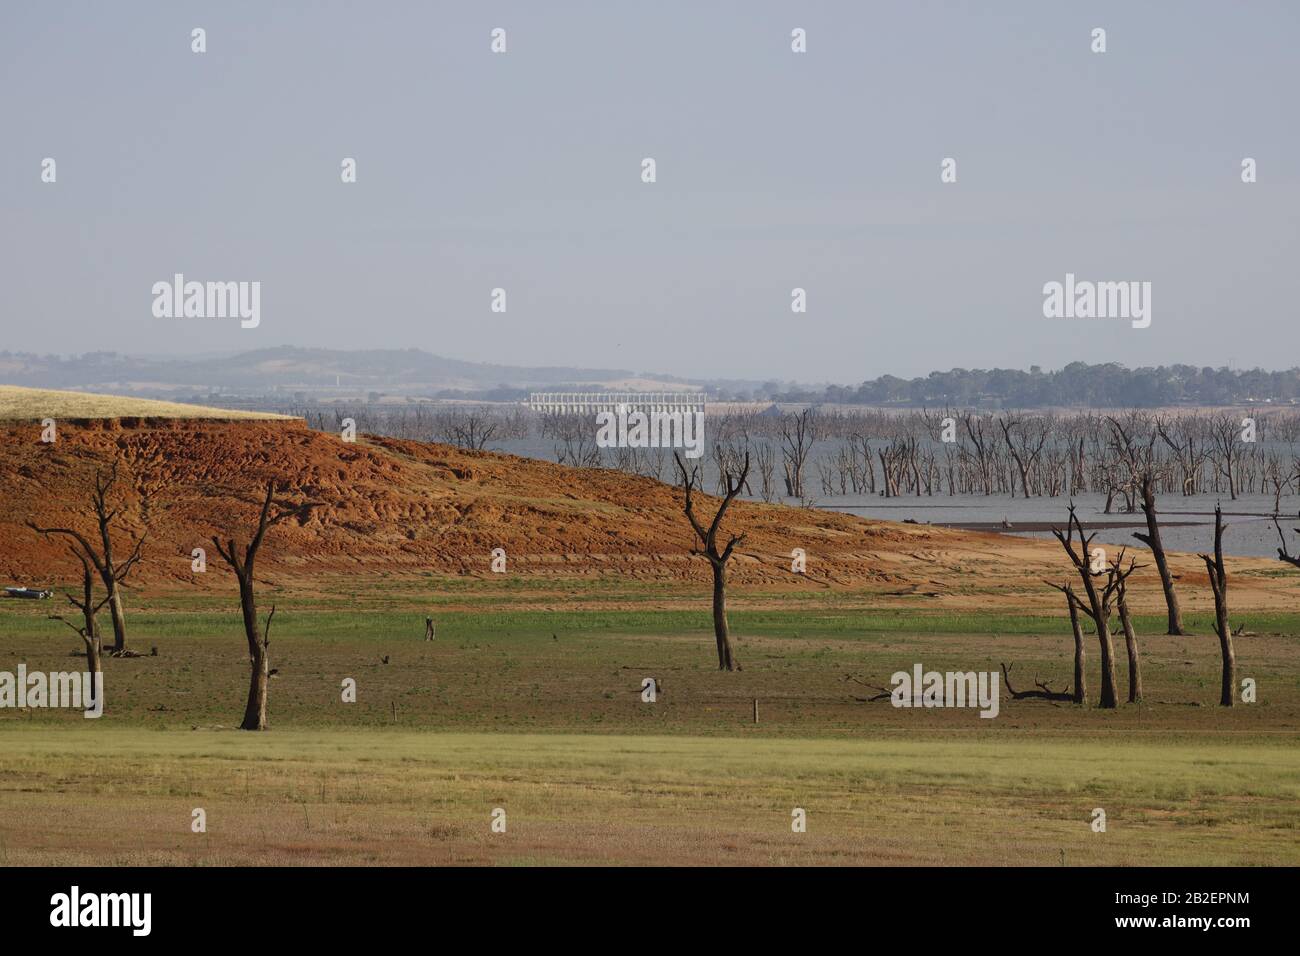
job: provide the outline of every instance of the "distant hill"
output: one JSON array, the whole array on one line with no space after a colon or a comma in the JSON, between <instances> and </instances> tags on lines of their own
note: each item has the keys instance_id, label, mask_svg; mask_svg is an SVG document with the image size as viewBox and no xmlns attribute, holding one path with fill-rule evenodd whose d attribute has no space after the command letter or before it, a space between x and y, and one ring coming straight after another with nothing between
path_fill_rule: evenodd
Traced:
<instances>
[{"instance_id":1,"label":"distant hill","mask_svg":"<svg viewBox=\"0 0 1300 956\"><path fill-rule=\"evenodd\" d=\"M907 379L886 374L851 386L716 378L702 380L622 369L567 367L524 367L454 360L417 349L337 350L286 346L231 354L184 357L140 357L102 351L67 357L0 351L0 383L37 388L66 389L151 398L286 409L321 401L365 397L459 399L517 402L533 390L558 391L583 388L646 392L703 387L718 401L946 408L1144 408L1257 404L1300 405L1300 368L1276 371L1181 365L1129 368L1119 363L1071 363L1060 369L953 369Z\"/></svg>"},{"instance_id":2,"label":"distant hill","mask_svg":"<svg viewBox=\"0 0 1300 956\"><path fill-rule=\"evenodd\" d=\"M517 367L450 359L416 349L387 349L348 351L285 346L226 355L189 358L145 358L100 351L72 357L0 352L0 382L31 387L107 391L132 394L178 396L212 392L256 394L302 392L309 397L319 397L320 393L374 391L392 395L415 394L426 395L450 391L480 392L495 389L519 390L605 384L616 387L683 386L683 381L667 376L649 376L622 369L594 369L571 367Z\"/></svg>"}]
</instances>

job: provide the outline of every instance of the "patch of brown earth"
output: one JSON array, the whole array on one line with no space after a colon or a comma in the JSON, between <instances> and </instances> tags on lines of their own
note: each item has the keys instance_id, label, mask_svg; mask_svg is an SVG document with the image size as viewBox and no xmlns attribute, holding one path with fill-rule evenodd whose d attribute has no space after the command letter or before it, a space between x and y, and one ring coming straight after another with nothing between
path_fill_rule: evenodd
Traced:
<instances>
[{"instance_id":1,"label":"patch of brown earth","mask_svg":"<svg viewBox=\"0 0 1300 956\"><path fill-rule=\"evenodd\" d=\"M93 531L88 494L96 469L119 461L126 527L149 534L135 584L225 586L225 574L193 574L190 552L202 546L211 568L219 562L211 536L247 538L268 479L280 482L280 498L321 502L308 518L274 527L258 560L258 570L281 581L343 574L413 577L431 572L489 576L492 549L504 548L511 574L564 576L609 575L648 580L700 580L708 576L705 561L691 554L693 542L675 487L613 470L579 469L499 453L465 451L442 445L367 436L351 444L299 422L247 422L105 420L79 424L61 423L56 443L44 444L37 425L0 425L0 580L25 584L67 583L77 566L61 542L40 537L25 522ZM990 595L1044 594L1043 577L1064 581L1068 568L1055 542L864 519L826 511L736 501L723 530L748 534L731 563L731 579L740 586L861 589L961 604L984 604ZM1206 584L1194 556L1180 556L1174 563L1189 583ZM807 575L791 572L793 548L807 551ZM1243 565L1278 567L1275 562L1241 559ZM1265 590L1287 591L1290 582L1279 580ZM717 502L706 498L699 510L710 515Z\"/></svg>"}]
</instances>

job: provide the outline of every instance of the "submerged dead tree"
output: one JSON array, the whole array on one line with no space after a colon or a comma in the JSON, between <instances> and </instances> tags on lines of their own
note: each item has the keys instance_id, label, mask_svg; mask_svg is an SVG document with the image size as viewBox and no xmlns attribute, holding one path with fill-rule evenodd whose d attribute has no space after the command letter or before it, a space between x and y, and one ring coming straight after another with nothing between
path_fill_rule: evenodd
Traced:
<instances>
[{"instance_id":1,"label":"submerged dead tree","mask_svg":"<svg viewBox=\"0 0 1300 956\"><path fill-rule=\"evenodd\" d=\"M804 498L804 470L809 455L818 437L818 431L815 413L810 407L799 412L782 416L780 428L780 436L787 495L799 499Z\"/></svg>"},{"instance_id":2,"label":"submerged dead tree","mask_svg":"<svg viewBox=\"0 0 1300 956\"><path fill-rule=\"evenodd\" d=\"M259 514L256 530L248 544L242 547L231 537L224 542L217 536L211 538L221 556L236 574L239 586L242 617L248 645L250 664L250 685L241 730L267 730L267 695L270 675L269 658L269 632L275 609L273 605L264 625L259 622L254 591L254 570L255 560L269 528L293 518L305 518L312 508L318 506L317 502L283 505L274 504L275 481L269 481Z\"/></svg>"},{"instance_id":3,"label":"submerged dead tree","mask_svg":"<svg viewBox=\"0 0 1300 956\"><path fill-rule=\"evenodd\" d=\"M1220 642L1222 665L1220 706L1233 707L1235 694L1235 658L1227 599L1228 584L1222 550L1222 537L1224 529L1220 504L1216 504L1215 523L1214 555L1199 554L1205 563L1213 592L1215 607L1215 630Z\"/></svg>"},{"instance_id":4,"label":"submerged dead tree","mask_svg":"<svg viewBox=\"0 0 1300 956\"><path fill-rule=\"evenodd\" d=\"M135 540L125 560L119 563L115 554L113 538L114 524L123 513L123 505L111 506L108 499L118 479L118 465L115 461L109 471L97 470L91 495L90 510L97 526L98 546L76 529L59 527L43 528L29 520L26 525L37 533L47 536L60 535L70 540L79 554L97 573L107 593L106 601L110 611L114 632L114 654L121 655L127 651L127 635L121 593L121 586L140 559L147 532L142 532Z\"/></svg>"},{"instance_id":5,"label":"submerged dead tree","mask_svg":"<svg viewBox=\"0 0 1300 956\"><path fill-rule=\"evenodd\" d=\"M693 494L700 480L698 469L693 467L688 471L680 456L674 452L674 457L681 473L684 492L684 512L693 529L697 542L691 553L704 555L711 563L713 579L713 616L719 669L729 671L740 670L731 641L727 617L725 592L727 563L733 554L735 547L744 541L745 534L731 536L725 546L718 548L718 533L724 517L733 500L745 485L750 466L750 457L747 451L738 472L728 471L724 473L725 495L707 530L695 514Z\"/></svg>"}]
</instances>

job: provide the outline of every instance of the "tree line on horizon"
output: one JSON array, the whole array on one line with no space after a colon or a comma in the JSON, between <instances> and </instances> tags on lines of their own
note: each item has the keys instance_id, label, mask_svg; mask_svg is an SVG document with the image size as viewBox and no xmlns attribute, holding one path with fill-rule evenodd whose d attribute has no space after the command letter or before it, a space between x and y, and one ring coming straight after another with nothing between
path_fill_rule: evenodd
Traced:
<instances>
[{"instance_id":1,"label":"tree line on horizon","mask_svg":"<svg viewBox=\"0 0 1300 956\"><path fill-rule=\"evenodd\" d=\"M792 389L772 394L773 401L788 403L831 403L840 404L1025 408L1061 407L1148 408L1181 405L1230 405L1252 403L1289 404L1300 400L1300 367L1279 371L1201 367L1186 365L1128 368L1119 363L1089 364L1075 361L1056 371L1044 371L1037 365L1026 371L1015 369L952 369L906 380L889 374L852 386L830 385L820 389Z\"/></svg>"}]
</instances>

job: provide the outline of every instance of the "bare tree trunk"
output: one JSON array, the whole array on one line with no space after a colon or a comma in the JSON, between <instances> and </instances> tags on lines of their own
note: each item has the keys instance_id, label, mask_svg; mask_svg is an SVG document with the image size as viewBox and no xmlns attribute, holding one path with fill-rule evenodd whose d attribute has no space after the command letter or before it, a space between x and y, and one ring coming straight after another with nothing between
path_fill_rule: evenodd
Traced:
<instances>
[{"instance_id":1,"label":"bare tree trunk","mask_svg":"<svg viewBox=\"0 0 1300 956\"><path fill-rule=\"evenodd\" d=\"M94 710L97 702L102 709L102 701L97 701L96 697L100 692L102 685L97 675L102 674L102 641L94 608L90 572L87 566L85 578L85 602L82 607L84 624L82 634L85 645L88 672L91 676L91 683L88 692L91 699L84 701L86 710Z\"/></svg>"},{"instance_id":2,"label":"bare tree trunk","mask_svg":"<svg viewBox=\"0 0 1300 956\"><path fill-rule=\"evenodd\" d=\"M249 693L244 716L240 730L266 730L269 726L267 718L267 704L269 676L269 655L264 651L256 655L251 664Z\"/></svg>"},{"instance_id":3,"label":"bare tree trunk","mask_svg":"<svg viewBox=\"0 0 1300 956\"><path fill-rule=\"evenodd\" d=\"M1117 565L1111 567L1104 578L1104 588L1099 591L1090 565L1091 543L1096 534L1086 536L1071 504L1066 533L1054 528L1053 533L1065 550L1080 577L1088 603L1079 605L1094 623L1100 647L1101 663L1101 686L1099 706L1105 709L1117 707L1116 676L1113 642L1109 626L1112 609L1111 598L1132 568L1124 574ZM1076 551L1072 538L1077 532L1081 547Z\"/></svg>"},{"instance_id":4,"label":"bare tree trunk","mask_svg":"<svg viewBox=\"0 0 1300 956\"><path fill-rule=\"evenodd\" d=\"M1129 686L1128 703L1136 703L1142 699L1143 693L1139 652L1136 638L1125 596L1121 595L1118 600L1118 611L1125 636L1127 649Z\"/></svg>"},{"instance_id":5,"label":"bare tree trunk","mask_svg":"<svg viewBox=\"0 0 1300 956\"><path fill-rule=\"evenodd\" d=\"M705 527L695 514L694 494L699 478L698 467L688 469L676 451L673 456L679 468L684 496L683 509L700 545L693 553L704 555L709 560L713 574L713 614L719 669L729 671L739 670L740 666L736 661L730 637L725 598L726 566L736 547L744 541L745 534L731 535L725 547L719 548L717 537L725 514L745 483L750 467L750 455L747 450L738 471L724 470L722 476L725 488L725 495L709 526Z\"/></svg>"},{"instance_id":6,"label":"bare tree trunk","mask_svg":"<svg viewBox=\"0 0 1300 956\"><path fill-rule=\"evenodd\" d=\"M127 647L126 628L120 591L116 581L110 578L110 591L109 606L114 634L114 652L126 651Z\"/></svg>"},{"instance_id":7,"label":"bare tree trunk","mask_svg":"<svg viewBox=\"0 0 1300 956\"><path fill-rule=\"evenodd\" d=\"M1086 657L1084 640L1079 615L1072 592L1067 590L1066 595L1074 641L1074 703L1087 705L1086 670Z\"/></svg>"},{"instance_id":8,"label":"bare tree trunk","mask_svg":"<svg viewBox=\"0 0 1300 956\"><path fill-rule=\"evenodd\" d=\"M254 590L254 563L268 529L292 518L305 519L312 509L318 506L318 502L307 502L279 507L273 512L275 481L269 481L260 511L256 531L248 544L241 549L233 538L224 542L215 535L212 540L220 555L236 574L239 586L241 611L248 647L250 667L250 682L245 711L240 729L258 731L268 729L267 704L269 676L269 633L275 610L273 605L264 626L259 626Z\"/></svg>"},{"instance_id":9,"label":"bare tree trunk","mask_svg":"<svg viewBox=\"0 0 1300 956\"><path fill-rule=\"evenodd\" d=\"M730 637L726 609L725 586L725 563L713 563L713 616L719 664L719 669L729 671L737 669Z\"/></svg>"},{"instance_id":10,"label":"bare tree trunk","mask_svg":"<svg viewBox=\"0 0 1300 956\"><path fill-rule=\"evenodd\" d=\"M1206 554L1200 555L1206 565L1214 596L1216 617L1215 629L1220 641L1222 665L1220 706L1230 707L1234 706L1235 689L1235 653L1233 645L1227 598L1227 579L1222 550L1223 525L1221 507L1216 504L1215 548L1213 557Z\"/></svg>"},{"instance_id":11,"label":"bare tree trunk","mask_svg":"<svg viewBox=\"0 0 1300 956\"><path fill-rule=\"evenodd\" d=\"M1216 630L1219 637L1222 661L1220 706L1230 707L1234 706L1235 688L1235 653L1230 626L1228 620L1228 610L1225 603L1222 608L1216 608Z\"/></svg>"},{"instance_id":12,"label":"bare tree trunk","mask_svg":"<svg viewBox=\"0 0 1300 956\"><path fill-rule=\"evenodd\" d=\"M102 682L98 675L102 675L102 659L99 635L97 633L93 640L86 640L87 667L91 677L91 683L89 691L90 699L83 702L87 710L95 710L97 705L102 709L102 701L95 700L102 688Z\"/></svg>"},{"instance_id":13,"label":"bare tree trunk","mask_svg":"<svg viewBox=\"0 0 1300 956\"><path fill-rule=\"evenodd\" d=\"M1117 707L1116 671L1113 642L1109 627L1109 622L1100 621L1095 623L1101 652L1102 684L1101 688L1099 706L1103 708L1113 708Z\"/></svg>"},{"instance_id":14,"label":"bare tree trunk","mask_svg":"<svg viewBox=\"0 0 1300 956\"><path fill-rule=\"evenodd\" d=\"M250 685L241 730L267 730L267 693L269 678L269 646L257 618L257 612L252 580L250 575L247 580L240 578L241 607L250 656Z\"/></svg>"},{"instance_id":15,"label":"bare tree trunk","mask_svg":"<svg viewBox=\"0 0 1300 956\"><path fill-rule=\"evenodd\" d=\"M1159 573L1167 607L1167 635L1184 635L1180 609L1165 551L1161 539L1156 507L1152 475L1148 471L1143 477L1141 486L1142 502L1142 510L1145 514L1148 530L1146 535L1135 532L1133 536L1151 549Z\"/></svg>"}]
</instances>

